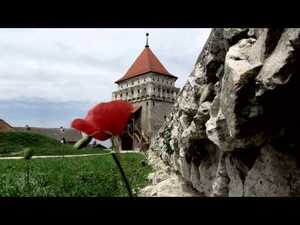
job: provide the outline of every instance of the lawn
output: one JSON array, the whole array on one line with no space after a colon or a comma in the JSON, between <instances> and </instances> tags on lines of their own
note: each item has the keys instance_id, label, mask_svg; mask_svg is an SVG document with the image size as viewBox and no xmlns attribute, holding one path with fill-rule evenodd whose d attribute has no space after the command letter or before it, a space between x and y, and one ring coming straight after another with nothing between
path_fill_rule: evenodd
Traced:
<instances>
[{"instance_id":1,"label":"lawn","mask_svg":"<svg viewBox=\"0 0 300 225\"><path fill-rule=\"evenodd\" d=\"M107 152L110 150L106 150L98 148L93 148L89 147L78 150L74 150L72 145L68 144L61 144L56 140L43 135L30 133L20 132L0 132L0 156L14 156L23 155L22 151L28 147L34 151L34 155L65 155L99 153Z\"/></svg>"},{"instance_id":2,"label":"lawn","mask_svg":"<svg viewBox=\"0 0 300 225\"><path fill-rule=\"evenodd\" d=\"M34 196L45 197L105 197L128 196L127 191L116 166L110 154L106 154L101 156L94 156L75 158L60 158L21 160L15 160L9 159L0 161L0 197L22 197L27 196L34 197ZM145 159L144 155L136 153L128 153L119 155L119 157L132 189L137 190L147 184L147 176L151 171L151 167L144 163ZM30 167L29 182L26 182L26 166Z\"/></svg>"}]
</instances>

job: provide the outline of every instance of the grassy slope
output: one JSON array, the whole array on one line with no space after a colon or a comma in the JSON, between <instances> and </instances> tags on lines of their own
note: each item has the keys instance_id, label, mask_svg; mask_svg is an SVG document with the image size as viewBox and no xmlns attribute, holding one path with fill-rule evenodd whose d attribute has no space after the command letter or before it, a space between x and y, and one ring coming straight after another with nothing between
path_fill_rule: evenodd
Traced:
<instances>
[{"instance_id":1,"label":"grassy slope","mask_svg":"<svg viewBox=\"0 0 300 225\"><path fill-rule=\"evenodd\" d=\"M80 150L76 150L72 149L72 145L66 144L64 145L53 139L43 135L29 133L21 132L5 132L0 134L0 154L3 155L21 151L26 147L30 147L34 151L34 155L64 155L77 154L98 153L104 152L105 151L98 148L95 149L91 148L85 148Z\"/></svg>"},{"instance_id":2,"label":"grassy slope","mask_svg":"<svg viewBox=\"0 0 300 225\"><path fill-rule=\"evenodd\" d=\"M127 196L127 192L111 155L105 155L101 156L94 156L78 158L41 159L25 160L1 160L0 167L0 197L7 196L7 197L26 196L58 196L62 197L75 196L79 197L94 196L105 196L109 197L118 196ZM142 165L142 161L146 159L142 154L132 153L120 155L121 162L126 174L133 189L137 189L147 184L147 176L151 169L148 165ZM30 168L30 179L29 186L25 186L25 173L26 163L29 163Z\"/></svg>"}]
</instances>

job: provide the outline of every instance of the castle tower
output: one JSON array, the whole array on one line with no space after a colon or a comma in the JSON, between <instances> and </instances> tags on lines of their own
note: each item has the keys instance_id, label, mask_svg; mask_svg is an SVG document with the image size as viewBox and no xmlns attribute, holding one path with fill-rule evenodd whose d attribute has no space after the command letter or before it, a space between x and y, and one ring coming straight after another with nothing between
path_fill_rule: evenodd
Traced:
<instances>
[{"instance_id":1,"label":"castle tower","mask_svg":"<svg viewBox=\"0 0 300 225\"><path fill-rule=\"evenodd\" d=\"M145 47L124 76L115 82L118 86L118 90L113 93L112 100L126 100L132 103L135 107L134 119L130 122L126 131L122 138L122 149L146 149L152 137L159 129L163 123L166 115L170 110L174 103L179 89L175 87L175 83L177 77L169 73L152 51L149 46L148 41L148 33Z\"/></svg>"}]
</instances>

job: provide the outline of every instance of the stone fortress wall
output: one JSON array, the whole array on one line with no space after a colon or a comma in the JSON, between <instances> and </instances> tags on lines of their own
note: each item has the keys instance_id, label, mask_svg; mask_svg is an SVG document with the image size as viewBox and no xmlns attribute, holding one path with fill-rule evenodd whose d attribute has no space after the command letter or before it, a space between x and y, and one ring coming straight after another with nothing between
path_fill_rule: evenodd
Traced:
<instances>
[{"instance_id":1,"label":"stone fortress wall","mask_svg":"<svg viewBox=\"0 0 300 225\"><path fill-rule=\"evenodd\" d=\"M183 88L180 92L173 109L151 144L150 149L147 153L148 160L156 170L155 174L151 177L152 184L140 192L145 196L183 196L187 195L218 196L300 196L300 139L299 135L300 115L297 98L299 94L300 80L300 28L214 28L199 56L192 72ZM182 189L185 184L195 191L188 194Z\"/></svg>"}]
</instances>

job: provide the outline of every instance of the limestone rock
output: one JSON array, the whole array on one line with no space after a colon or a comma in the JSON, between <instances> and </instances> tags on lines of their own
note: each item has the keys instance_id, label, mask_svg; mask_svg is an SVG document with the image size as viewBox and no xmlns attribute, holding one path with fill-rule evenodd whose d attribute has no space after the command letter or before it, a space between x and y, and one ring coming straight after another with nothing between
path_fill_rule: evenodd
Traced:
<instances>
[{"instance_id":1,"label":"limestone rock","mask_svg":"<svg viewBox=\"0 0 300 225\"><path fill-rule=\"evenodd\" d=\"M300 135L298 131L300 124L300 109L296 108L300 85L300 28L215 28L211 33L186 83L180 92L172 111L166 121L152 141L147 157L155 172L150 177L151 184L140 192L144 196L285 196L300 196Z\"/></svg>"},{"instance_id":2,"label":"limestone rock","mask_svg":"<svg viewBox=\"0 0 300 225\"><path fill-rule=\"evenodd\" d=\"M231 43L237 42L237 40L241 39L242 34L243 35L246 35L248 33L249 29L250 28L224 28L223 31L224 39Z\"/></svg>"},{"instance_id":3,"label":"limestone rock","mask_svg":"<svg viewBox=\"0 0 300 225\"><path fill-rule=\"evenodd\" d=\"M300 188L299 183L300 179L299 174L299 168L296 159L290 155L279 151L268 145L263 148L259 157L256 161L253 167L249 172L245 182L245 196L273 197L278 196L299 196L300 192Z\"/></svg>"},{"instance_id":4,"label":"limestone rock","mask_svg":"<svg viewBox=\"0 0 300 225\"><path fill-rule=\"evenodd\" d=\"M266 61L263 67L258 75L256 79L257 82L260 86L260 88L256 94L261 95L267 90L272 90L278 86L286 84L289 80L295 69L297 60L296 59L297 55L300 45L300 29L286 29L282 34L279 40L277 45L272 54Z\"/></svg>"},{"instance_id":5,"label":"limestone rock","mask_svg":"<svg viewBox=\"0 0 300 225\"><path fill-rule=\"evenodd\" d=\"M229 193L228 186L230 180L228 176L225 160L225 155L223 152L220 156L220 159L218 163L218 169L217 167L216 177L212 185L212 191L211 196L214 197L224 197L228 196L228 191Z\"/></svg>"},{"instance_id":6,"label":"limestone rock","mask_svg":"<svg viewBox=\"0 0 300 225\"><path fill-rule=\"evenodd\" d=\"M214 112L211 112L211 116L209 120L205 123L206 127L207 137L214 143L223 151L230 151L233 149L232 142L229 131L227 127L227 122L225 117L220 109L219 109L218 113L214 116ZM216 97L215 101L220 101ZM217 104L218 103L214 102L213 104Z\"/></svg>"}]
</instances>

